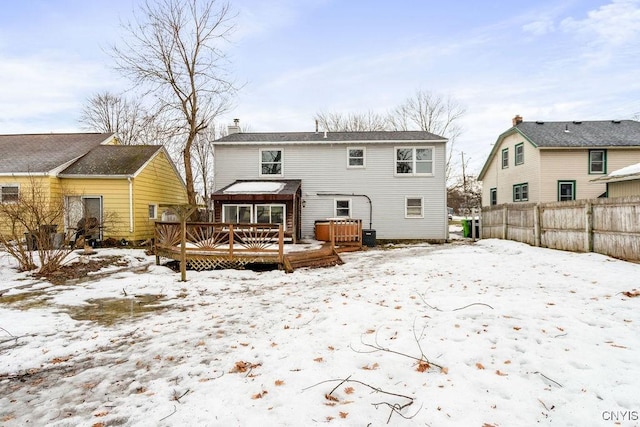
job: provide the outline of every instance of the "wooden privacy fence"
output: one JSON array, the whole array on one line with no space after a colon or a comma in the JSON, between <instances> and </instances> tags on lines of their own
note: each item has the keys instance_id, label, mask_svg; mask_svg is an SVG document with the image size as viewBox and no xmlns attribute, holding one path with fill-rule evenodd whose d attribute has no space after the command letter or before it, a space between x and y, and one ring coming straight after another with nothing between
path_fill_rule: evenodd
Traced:
<instances>
[{"instance_id":1,"label":"wooden privacy fence","mask_svg":"<svg viewBox=\"0 0 640 427\"><path fill-rule=\"evenodd\" d=\"M622 259L636 261L640 261L640 196L607 199L609 198L547 203L507 204L481 208L481 238L495 238L513 240L535 246L578 252L594 252Z\"/></svg>"}]
</instances>

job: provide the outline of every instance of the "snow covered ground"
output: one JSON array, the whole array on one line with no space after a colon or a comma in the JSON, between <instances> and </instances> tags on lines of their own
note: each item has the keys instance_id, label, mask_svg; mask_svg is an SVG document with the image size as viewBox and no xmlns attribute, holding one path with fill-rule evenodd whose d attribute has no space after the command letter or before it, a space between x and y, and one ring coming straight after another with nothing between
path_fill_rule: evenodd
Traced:
<instances>
[{"instance_id":1,"label":"snow covered ground","mask_svg":"<svg viewBox=\"0 0 640 427\"><path fill-rule=\"evenodd\" d=\"M91 281L55 286L15 271L13 260L0 253L0 392L0 424L8 426L313 426L529 426L533 425L586 426L639 425L640 408L640 296L640 266L595 254L579 254L536 248L509 241L485 240L474 243L459 240L443 245L412 245L344 254L345 265L286 274L280 271L188 271L188 282L179 282L179 275L138 250L99 249L97 256L122 255L131 267L149 267L136 273L113 265L111 275L101 274ZM106 311L114 301L119 304L112 313Z\"/></svg>"}]
</instances>

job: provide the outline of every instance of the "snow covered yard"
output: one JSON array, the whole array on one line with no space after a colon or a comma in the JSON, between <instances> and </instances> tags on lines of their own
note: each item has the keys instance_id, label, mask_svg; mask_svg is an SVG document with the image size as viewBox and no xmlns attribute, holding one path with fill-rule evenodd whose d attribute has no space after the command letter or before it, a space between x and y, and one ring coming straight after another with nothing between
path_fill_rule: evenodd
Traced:
<instances>
[{"instance_id":1,"label":"snow covered yard","mask_svg":"<svg viewBox=\"0 0 640 427\"><path fill-rule=\"evenodd\" d=\"M136 272L124 270L86 282L53 286L13 270L12 261L0 253L1 296L0 301L0 423L9 426L40 425L63 426L307 426L311 425L376 426L528 426L540 423L563 426L638 425L640 412L640 303L640 266L594 254L578 254L535 248L509 241L485 240L473 244L413 245L343 255L344 266L284 273L223 270L188 273L188 283L179 282L179 275L136 250L99 249L99 255L122 255L129 265L139 267ZM87 299L124 299L126 309L113 317L85 320ZM143 300L157 299L156 311L139 315Z\"/></svg>"}]
</instances>

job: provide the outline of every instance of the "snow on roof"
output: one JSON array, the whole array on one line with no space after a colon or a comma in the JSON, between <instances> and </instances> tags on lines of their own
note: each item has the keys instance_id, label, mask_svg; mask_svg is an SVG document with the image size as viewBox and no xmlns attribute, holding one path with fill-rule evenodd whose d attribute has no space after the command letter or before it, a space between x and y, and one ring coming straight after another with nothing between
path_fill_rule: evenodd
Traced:
<instances>
[{"instance_id":1,"label":"snow on roof","mask_svg":"<svg viewBox=\"0 0 640 427\"><path fill-rule=\"evenodd\" d=\"M224 190L224 194L242 194L244 193L251 194L278 193L285 187L285 183L269 181L270 182L260 181L253 182L242 182L234 184Z\"/></svg>"},{"instance_id":2,"label":"snow on roof","mask_svg":"<svg viewBox=\"0 0 640 427\"><path fill-rule=\"evenodd\" d=\"M614 171L609 174L609 176L619 176L630 175L639 174L640 172L640 163L636 163L638 164L631 165Z\"/></svg>"}]
</instances>

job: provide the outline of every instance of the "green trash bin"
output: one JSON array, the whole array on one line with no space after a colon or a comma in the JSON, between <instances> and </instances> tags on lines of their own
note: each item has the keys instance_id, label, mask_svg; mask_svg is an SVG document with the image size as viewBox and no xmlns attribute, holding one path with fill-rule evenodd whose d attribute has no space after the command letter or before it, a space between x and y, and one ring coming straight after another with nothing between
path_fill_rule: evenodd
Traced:
<instances>
[{"instance_id":1,"label":"green trash bin","mask_svg":"<svg viewBox=\"0 0 640 427\"><path fill-rule=\"evenodd\" d=\"M463 230L463 237L468 238L466 237L471 237L471 220L467 219L463 219L462 218L461 223Z\"/></svg>"}]
</instances>

